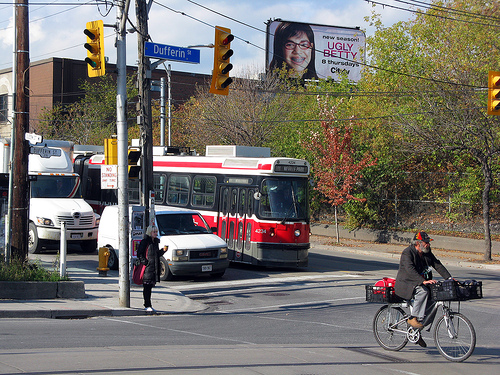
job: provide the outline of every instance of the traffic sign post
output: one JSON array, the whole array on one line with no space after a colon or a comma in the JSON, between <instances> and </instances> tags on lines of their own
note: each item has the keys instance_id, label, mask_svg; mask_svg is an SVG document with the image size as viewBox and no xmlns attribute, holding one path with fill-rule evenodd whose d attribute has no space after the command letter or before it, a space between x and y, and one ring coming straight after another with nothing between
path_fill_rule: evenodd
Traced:
<instances>
[{"instance_id":1,"label":"traffic sign post","mask_svg":"<svg viewBox=\"0 0 500 375\"><path fill-rule=\"evenodd\" d=\"M149 42L145 42L145 56L153 58L157 58L161 59L187 63L200 64L200 50L173 46Z\"/></svg>"}]
</instances>

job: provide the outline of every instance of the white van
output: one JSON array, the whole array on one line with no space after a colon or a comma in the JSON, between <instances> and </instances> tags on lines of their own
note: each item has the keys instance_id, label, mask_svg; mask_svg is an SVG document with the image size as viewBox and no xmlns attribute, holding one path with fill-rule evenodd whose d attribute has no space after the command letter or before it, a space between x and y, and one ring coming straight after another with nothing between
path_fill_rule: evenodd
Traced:
<instances>
[{"instance_id":1,"label":"white van","mask_svg":"<svg viewBox=\"0 0 500 375\"><path fill-rule=\"evenodd\" d=\"M160 259L162 264L160 278L162 280L171 280L174 276L181 275L196 276L204 274L208 274L214 277L222 277L229 264L227 256L227 246L226 242L213 233L211 229L203 218L197 211L165 206L155 206L155 214L156 224L159 230L160 248L168 245L168 250ZM118 269L118 238L119 234L118 221L118 206L106 206L101 216L98 234L98 247L108 247L110 251L108 266L111 269Z\"/></svg>"}]
</instances>

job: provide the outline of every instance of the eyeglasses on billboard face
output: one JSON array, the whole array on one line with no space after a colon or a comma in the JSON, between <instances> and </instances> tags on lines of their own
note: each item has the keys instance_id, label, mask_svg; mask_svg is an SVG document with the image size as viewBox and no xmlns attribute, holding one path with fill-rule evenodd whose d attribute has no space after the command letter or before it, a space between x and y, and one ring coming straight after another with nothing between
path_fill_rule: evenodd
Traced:
<instances>
[{"instance_id":1,"label":"eyeglasses on billboard face","mask_svg":"<svg viewBox=\"0 0 500 375\"><path fill-rule=\"evenodd\" d=\"M312 48L312 47L311 43L306 41L298 43L293 42L291 41L287 41L284 46L286 50L294 50L296 47L297 46L302 50L306 50Z\"/></svg>"}]
</instances>

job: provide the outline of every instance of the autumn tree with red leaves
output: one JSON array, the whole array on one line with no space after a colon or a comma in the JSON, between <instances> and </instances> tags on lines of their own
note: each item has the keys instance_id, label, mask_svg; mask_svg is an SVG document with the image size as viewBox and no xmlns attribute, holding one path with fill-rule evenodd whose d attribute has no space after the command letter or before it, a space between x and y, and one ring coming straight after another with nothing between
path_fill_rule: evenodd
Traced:
<instances>
[{"instance_id":1,"label":"autumn tree with red leaves","mask_svg":"<svg viewBox=\"0 0 500 375\"><path fill-rule=\"evenodd\" d=\"M323 132L311 134L305 147L315 155L311 167L318 185L314 188L325 196L325 201L334 206L337 241L339 243L339 235L337 215L337 207L351 200L364 201L365 199L354 196L353 192L355 185L362 176L362 172L365 168L376 165L376 160L369 153L365 153L361 158L357 157L358 153L353 142L354 120L344 121L337 121L337 113L342 101L332 107L326 101L318 98L318 103L320 107L320 115Z\"/></svg>"}]
</instances>

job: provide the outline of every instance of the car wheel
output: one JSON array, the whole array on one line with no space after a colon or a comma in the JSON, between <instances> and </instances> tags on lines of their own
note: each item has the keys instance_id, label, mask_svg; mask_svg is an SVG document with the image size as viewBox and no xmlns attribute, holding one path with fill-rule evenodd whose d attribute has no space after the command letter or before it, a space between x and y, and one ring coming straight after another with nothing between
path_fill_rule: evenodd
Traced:
<instances>
[{"instance_id":1,"label":"car wheel","mask_svg":"<svg viewBox=\"0 0 500 375\"><path fill-rule=\"evenodd\" d=\"M160 280L163 281L173 280L173 275L170 270L168 264L167 260L162 256L161 258L160 256Z\"/></svg>"},{"instance_id":2,"label":"car wheel","mask_svg":"<svg viewBox=\"0 0 500 375\"><path fill-rule=\"evenodd\" d=\"M85 241L82 241L80 244L82 251L86 253L94 253L97 249L97 240L89 240Z\"/></svg>"},{"instance_id":3,"label":"car wheel","mask_svg":"<svg viewBox=\"0 0 500 375\"><path fill-rule=\"evenodd\" d=\"M30 221L28 231L28 252L31 254L36 254L40 253L42 249L41 242L38 237L37 230L37 229L34 223Z\"/></svg>"},{"instance_id":4,"label":"car wheel","mask_svg":"<svg viewBox=\"0 0 500 375\"><path fill-rule=\"evenodd\" d=\"M108 268L111 270L118 270L119 266L119 261L117 256L113 248L109 247L108 248L110 254L108 260Z\"/></svg>"}]
</instances>

